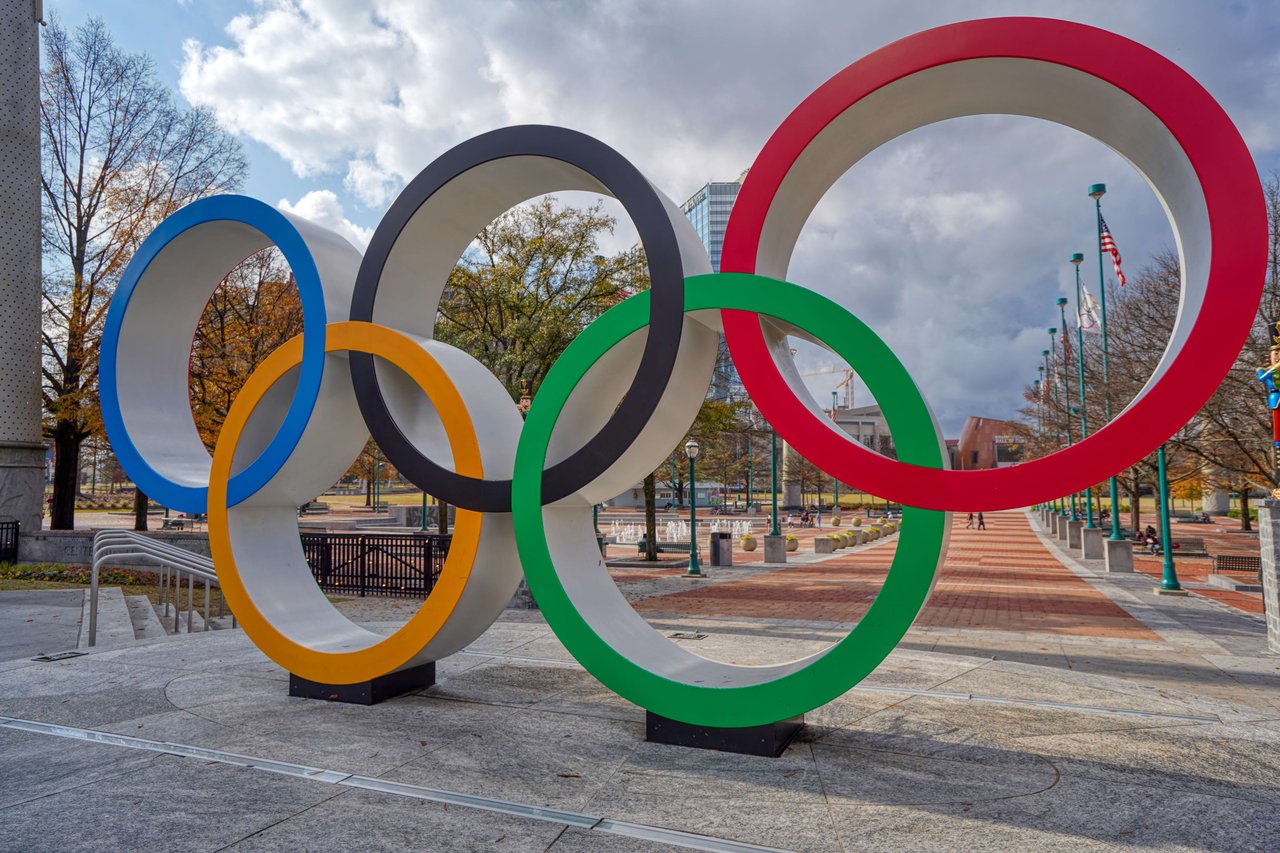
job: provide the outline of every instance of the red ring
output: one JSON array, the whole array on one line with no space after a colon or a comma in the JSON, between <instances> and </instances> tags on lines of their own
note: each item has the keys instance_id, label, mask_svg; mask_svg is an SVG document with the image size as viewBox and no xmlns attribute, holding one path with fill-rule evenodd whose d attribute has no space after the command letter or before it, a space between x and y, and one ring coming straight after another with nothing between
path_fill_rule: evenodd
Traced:
<instances>
[{"instance_id":1,"label":"red ring","mask_svg":"<svg viewBox=\"0 0 1280 853\"><path fill-rule=\"evenodd\" d=\"M720 268L726 272L754 272L765 218L785 177L812 139L849 106L889 83L928 68L966 60L996 57L1040 60L1088 73L1128 93L1162 121L1187 155L1205 196L1212 250L1204 300L1187 339L1159 382L1108 425L1070 448L1002 470L953 471L925 468L888 459L833 431L796 397L773 361L756 313L723 310L725 334L744 385L764 416L796 450L842 481L906 505L935 510L996 510L1030 505L1089 487L1141 460L1194 416L1232 366L1252 326L1265 280L1267 225L1258 174L1244 141L1221 107L1192 77L1161 55L1130 40L1096 28L1052 19L1000 18L959 23L922 32L889 45L848 66L807 97L778 127L750 169L728 223Z\"/></svg>"}]
</instances>

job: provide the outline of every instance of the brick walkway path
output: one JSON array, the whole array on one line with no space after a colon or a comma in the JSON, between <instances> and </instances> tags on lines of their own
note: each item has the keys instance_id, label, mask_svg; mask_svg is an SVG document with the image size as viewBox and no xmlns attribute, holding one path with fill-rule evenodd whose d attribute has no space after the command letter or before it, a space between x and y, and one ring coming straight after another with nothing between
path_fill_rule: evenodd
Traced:
<instances>
[{"instance_id":1,"label":"brick walkway path","mask_svg":"<svg viewBox=\"0 0 1280 853\"><path fill-rule=\"evenodd\" d=\"M956 514L949 553L936 589L915 625L920 626L1039 632L1159 641L1159 637L1057 561L1038 540L1023 512L988 513L986 531L965 529L963 515ZM798 566L759 574L752 577L643 599L634 605L641 612L805 620L846 621L859 618L868 609L883 580L893 556L896 539L881 546L809 566Z\"/></svg>"}]
</instances>

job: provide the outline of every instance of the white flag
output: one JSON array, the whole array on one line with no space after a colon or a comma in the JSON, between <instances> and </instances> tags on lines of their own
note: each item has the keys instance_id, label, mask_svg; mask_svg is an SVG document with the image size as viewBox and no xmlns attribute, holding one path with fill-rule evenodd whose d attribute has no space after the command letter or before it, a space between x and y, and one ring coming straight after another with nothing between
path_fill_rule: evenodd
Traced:
<instances>
[{"instance_id":1,"label":"white flag","mask_svg":"<svg viewBox=\"0 0 1280 853\"><path fill-rule=\"evenodd\" d=\"M1085 331L1099 333L1101 329L1101 321L1097 304L1090 295L1086 287L1081 283L1081 301L1078 319L1080 328Z\"/></svg>"}]
</instances>

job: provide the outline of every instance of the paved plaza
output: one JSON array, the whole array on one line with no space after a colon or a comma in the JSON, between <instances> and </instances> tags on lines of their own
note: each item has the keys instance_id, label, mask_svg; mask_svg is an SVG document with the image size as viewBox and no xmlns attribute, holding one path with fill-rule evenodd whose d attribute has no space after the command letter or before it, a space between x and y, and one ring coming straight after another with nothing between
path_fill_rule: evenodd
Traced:
<instances>
[{"instance_id":1,"label":"paved plaza","mask_svg":"<svg viewBox=\"0 0 1280 853\"><path fill-rule=\"evenodd\" d=\"M808 716L806 730L779 759L758 758L645 743L643 712L603 687L573 661L536 611L510 611L470 648L439 663L438 685L370 708L287 698L287 675L255 649L241 631L221 631L118 645L56 663L19 658L0 665L1 850L98 850L177 844L184 849L658 850L1097 849L1136 845L1166 849L1267 850L1280 830L1280 659L1265 652L1264 627L1255 615L1202 596L1156 597L1148 574L1106 575L1099 565L1069 559L1023 511L989 514L985 532L957 527L934 597L898 649L860 686ZM894 538L782 568L748 563L693 582L673 570L613 570L620 588L654 626L715 659L767 663L810 653L848 630L870 602L896 547ZM388 631L415 605L405 601L364 599L339 604L354 618Z\"/></svg>"}]
</instances>

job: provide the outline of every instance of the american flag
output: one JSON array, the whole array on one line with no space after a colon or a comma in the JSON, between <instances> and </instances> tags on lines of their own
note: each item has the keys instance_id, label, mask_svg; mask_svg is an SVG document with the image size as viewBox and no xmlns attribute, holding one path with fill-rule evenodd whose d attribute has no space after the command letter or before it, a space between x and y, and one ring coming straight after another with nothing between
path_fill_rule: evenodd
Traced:
<instances>
[{"instance_id":1,"label":"american flag","mask_svg":"<svg viewBox=\"0 0 1280 853\"><path fill-rule=\"evenodd\" d=\"M1117 279L1120 286L1125 286L1126 280L1121 268L1121 256L1107 225L1104 218L1100 217L1100 246L1102 251L1110 254Z\"/></svg>"}]
</instances>

